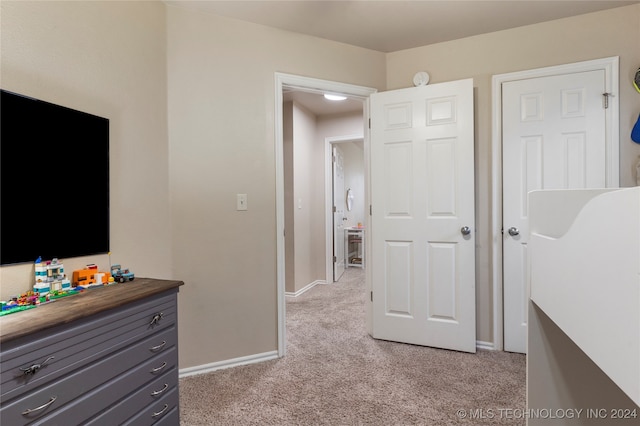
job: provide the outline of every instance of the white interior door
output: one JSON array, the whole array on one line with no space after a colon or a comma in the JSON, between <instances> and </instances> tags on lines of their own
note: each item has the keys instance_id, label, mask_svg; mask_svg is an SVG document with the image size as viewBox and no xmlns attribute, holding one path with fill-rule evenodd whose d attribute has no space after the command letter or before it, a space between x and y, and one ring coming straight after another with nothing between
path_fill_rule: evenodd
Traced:
<instances>
[{"instance_id":1,"label":"white interior door","mask_svg":"<svg viewBox=\"0 0 640 426\"><path fill-rule=\"evenodd\" d=\"M476 351L476 329L474 203L474 148L473 79L458 81L371 94L371 193L372 215L371 242L372 332L374 338L470 352Z\"/></svg>"},{"instance_id":2,"label":"white interior door","mask_svg":"<svg viewBox=\"0 0 640 426\"><path fill-rule=\"evenodd\" d=\"M528 215L527 195L530 190L547 189L606 188L606 158L605 113L603 95L606 91L604 69L506 82L502 84L503 231L504 350L526 354L527 319L527 269Z\"/></svg>"},{"instance_id":3,"label":"white interior door","mask_svg":"<svg viewBox=\"0 0 640 426\"><path fill-rule=\"evenodd\" d=\"M334 258L333 267L333 282L338 281L345 270L345 238L344 227L346 198L345 191L344 162L344 157L342 152L339 147L333 146L332 150L333 176L333 251Z\"/></svg>"}]
</instances>

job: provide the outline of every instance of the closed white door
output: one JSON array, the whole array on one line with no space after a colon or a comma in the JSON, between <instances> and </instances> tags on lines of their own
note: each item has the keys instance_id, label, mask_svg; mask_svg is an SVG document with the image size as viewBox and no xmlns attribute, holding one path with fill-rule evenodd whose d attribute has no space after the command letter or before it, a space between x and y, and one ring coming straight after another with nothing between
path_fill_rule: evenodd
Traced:
<instances>
[{"instance_id":1,"label":"closed white door","mask_svg":"<svg viewBox=\"0 0 640 426\"><path fill-rule=\"evenodd\" d=\"M333 282L338 281L345 270L345 240L344 225L346 197L345 188L344 165L344 158L341 150L336 146L332 147L333 177L333 253L334 257L333 268Z\"/></svg>"},{"instance_id":2,"label":"closed white door","mask_svg":"<svg viewBox=\"0 0 640 426\"><path fill-rule=\"evenodd\" d=\"M368 264L371 269L373 294L372 330L374 338L470 352L476 351L476 329L474 203L474 148L473 79L371 94L371 182L372 228L368 235L371 240L371 260Z\"/></svg>"},{"instance_id":3,"label":"closed white door","mask_svg":"<svg viewBox=\"0 0 640 426\"><path fill-rule=\"evenodd\" d=\"M504 350L526 354L527 320L527 269L528 215L527 195L529 191L542 189L606 188L605 99L605 72L601 70L583 72L506 82L502 84L503 232Z\"/></svg>"}]
</instances>

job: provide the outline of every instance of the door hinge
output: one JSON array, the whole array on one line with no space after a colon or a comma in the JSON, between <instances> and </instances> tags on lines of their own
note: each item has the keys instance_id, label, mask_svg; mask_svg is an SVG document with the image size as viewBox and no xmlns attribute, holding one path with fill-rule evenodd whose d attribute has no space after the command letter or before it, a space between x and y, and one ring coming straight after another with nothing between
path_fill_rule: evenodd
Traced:
<instances>
[{"instance_id":1,"label":"door hinge","mask_svg":"<svg viewBox=\"0 0 640 426\"><path fill-rule=\"evenodd\" d=\"M336 213L337 209L336 210L336 206L333 206L333 213Z\"/></svg>"},{"instance_id":2,"label":"door hinge","mask_svg":"<svg viewBox=\"0 0 640 426\"><path fill-rule=\"evenodd\" d=\"M371 118L369 118L368 121L368 126L370 130L371 128Z\"/></svg>"},{"instance_id":3,"label":"door hinge","mask_svg":"<svg viewBox=\"0 0 640 426\"><path fill-rule=\"evenodd\" d=\"M608 109L609 105L609 97L611 96L615 96L611 93L606 92L604 93L603 94L603 105L604 109Z\"/></svg>"},{"instance_id":4,"label":"door hinge","mask_svg":"<svg viewBox=\"0 0 640 426\"><path fill-rule=\"evenodd\" d=\"M369 208L370 212L370 216L372 216L372 205L370 205L370 210Z\"/></svg>"},{"instance_id":5,"label":"door hinge","mask_svg":"<svg viewBox=\"0 0 640 426\"><path fill-rule=\"evenodd\" d=\"M335 256L333 256L333 263L336 263L337 261L337 257Z\"/></svg>"},{"instance_id":6,"label":"door hinge","mask_svg":"<svg viewBox=\"0 0 640 426\"><path fill-rule=\"evenodd\" d=\"M371 290L370 295L371 302L373 302L373 290L372 292Z\"/></svg>"}]
</instances>

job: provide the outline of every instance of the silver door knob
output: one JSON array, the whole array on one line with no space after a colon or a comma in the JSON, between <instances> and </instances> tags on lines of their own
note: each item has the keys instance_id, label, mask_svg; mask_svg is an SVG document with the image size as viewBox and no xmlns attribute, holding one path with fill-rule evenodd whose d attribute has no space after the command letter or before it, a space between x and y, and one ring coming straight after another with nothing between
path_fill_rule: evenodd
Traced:
<instances>
[{"instance_id":1,"label":"silver door knob","mask_svg":"<svg viewBox=\"0 0 640 426\"><path fill-rule=\"evenodd\" d=\"M515 227L512 227L508 229L508 232L510 236L516 236L520 234L519 230Z\"/></svg>"},{"instance_id":2,"label":"silver door knob","mask_svg":"<svg viewBox=\"0 0 640 426\"><path fill-rule=\"evenodd\" d=\"M460 231L464 236L469 235L471 233L471 229L467 226L465 226L461 228Z\"/></svg>"}]
</instances>

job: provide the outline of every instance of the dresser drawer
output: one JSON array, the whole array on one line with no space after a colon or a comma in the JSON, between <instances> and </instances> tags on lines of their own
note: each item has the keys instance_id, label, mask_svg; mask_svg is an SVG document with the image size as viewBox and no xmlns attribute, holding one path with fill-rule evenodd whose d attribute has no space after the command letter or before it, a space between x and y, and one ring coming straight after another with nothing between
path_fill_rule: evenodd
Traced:
<instances>
[{"instance_id":1,"label":"dresser drawer","mask_svg":"<svg viewBox=\"0 0 640 426\"><path fill-rule=\"evenodd\" d=\"M101 425L118 425L128 418L139 412L140 408L154 402L171 389L177 386L178 381L177 358L177 347L171 347L147 361L139 365L88 393L65 405L48 416L43 417L31 425L51 425L55 422L68 425L90 424ZM103 409L110 406L108 410Z\"/></svg>"},{"instance_id":2,"label":"dresser drawer","mask_svg":"<svg viewBox=\"0 0 640 426\"><path fill-rule=\"evenodd\" d=\"M108 383L118 376L122 375L132 368L153 358L177 345L177 331L174 326L138 341L130 346L97 361L93 362L55 382L39 388L20 399L15 400L8 404L3 404L0 410L0 424L15 425L27 424L36 420L43 420L51 415L58 416L58 411L67 404L72 403L80 398L86 398L100 386ZM73 424L64 421L64 416L60 416L55 422L63 421L59 424ZM32 412L23 414L27 409ZM176 357L175 352L172 357Z\"/></svg>"},{"instance_id":3,"label":"dresser drawer","mask_svg":"<svg viewBox=\"0 0 640 426\"><path fill-rule=\"evenodd\" d=\"M180 426L179 407L175 408L168 413L162 417L153 425L157 426Z\"/></svg>"},{"instance_id":4,"label":"dresser drawer","mask_svg":"<svg viewBox=\"0 0 640 426\"><path fill-rule=\"evenodd\" d=\"M177 309L174 295L168 295L118 310L90 316L79 324L61 326L51 329L40 338L18 339L3 345L0 364L1 392L0 401L4 404L26 392L31 392L37 388L97 361L120 349L128 346L147 336L174 325L177 320ZM152 323L154 316L162 312L162 319ZM25 374L24 370L35 365L34 372Z\"/></svg>"},{"instance_id":5,"label":"dresser drawer","mask_svg":"<svg viewBox=\"0 0 640 426\"><path fill-rule=\"evenodd\" d=\"M161 398L148 406L140 409L137 415L122 423L122 425L137 426L144 426L158 423L166 425L177 425L180 423L169 423L170 419L179 418L179 399L178 388L174 387Z\"/></svg>"},{"instance_id":6,"label":"dresser drawer","mask_svg":"<svg viewBox=\"0 0 640 426\"><path fill-rule=\"evenodd\" d=\"M100 413L87 422L82 425L87 426L119 425L124 423L128 419L134 417L140 413L142 407L146 407L150 405L155 404L174 389L178 387L178 371L176 365L173 368L151 382L143 386L113 405L108 409Z\"/></svg>"}]
</instances>

